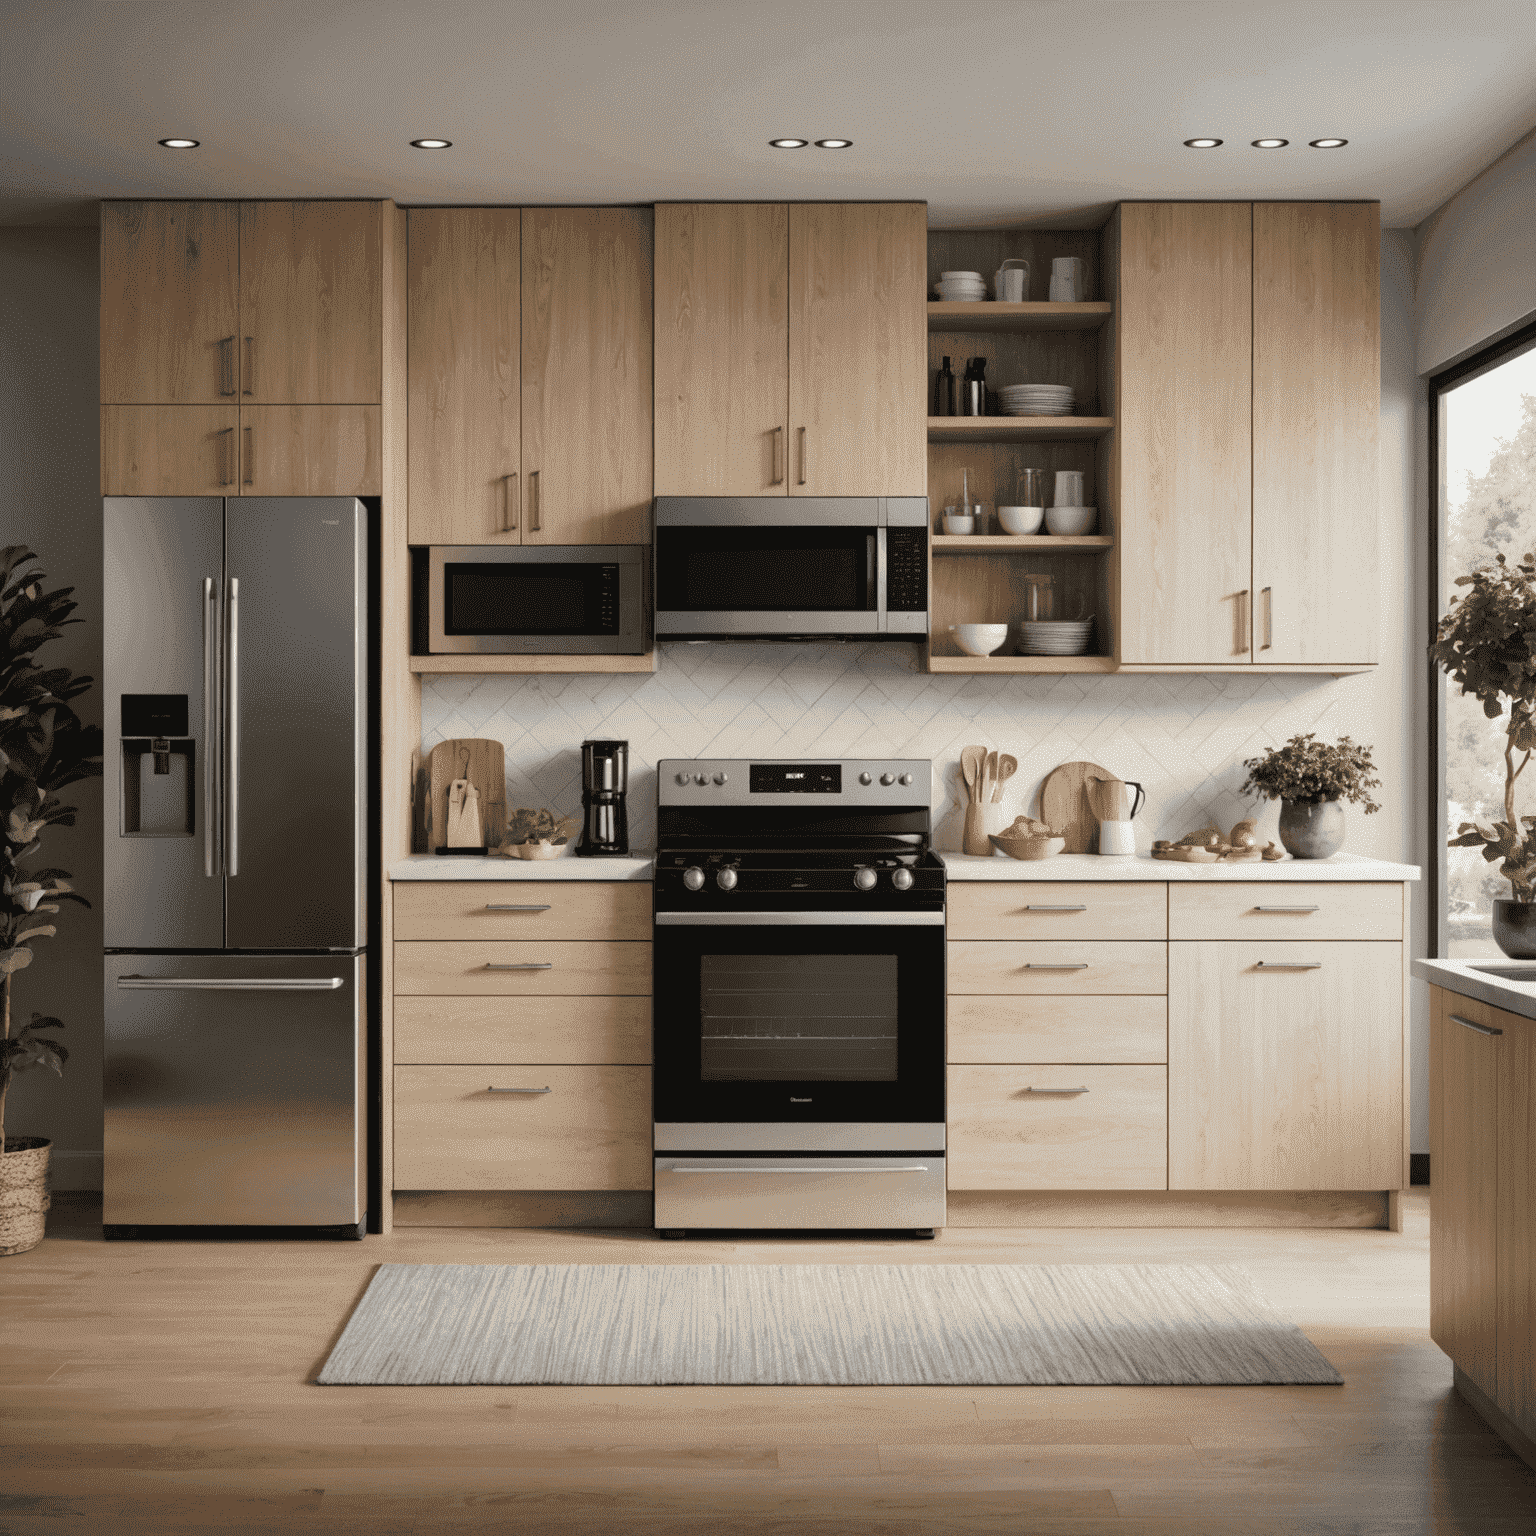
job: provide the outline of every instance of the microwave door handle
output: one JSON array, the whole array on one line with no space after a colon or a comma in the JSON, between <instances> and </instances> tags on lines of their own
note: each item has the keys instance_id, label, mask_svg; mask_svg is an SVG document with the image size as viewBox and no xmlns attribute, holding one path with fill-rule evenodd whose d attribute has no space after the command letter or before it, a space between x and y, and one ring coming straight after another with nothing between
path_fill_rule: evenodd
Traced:
<instances>
[{"instance_id":1,"label":"microwave door handle","mask_svg":"<svg viewBox=\"0 0 1536 1536\"><path fill-rule=\"evenodd\" d=\"M875 610L878 616L878 628L883 631L886 627L887 615L887 529L883 525L875 530L874 547L873 551L875 567Z\"/></svg>"}]
</instances>

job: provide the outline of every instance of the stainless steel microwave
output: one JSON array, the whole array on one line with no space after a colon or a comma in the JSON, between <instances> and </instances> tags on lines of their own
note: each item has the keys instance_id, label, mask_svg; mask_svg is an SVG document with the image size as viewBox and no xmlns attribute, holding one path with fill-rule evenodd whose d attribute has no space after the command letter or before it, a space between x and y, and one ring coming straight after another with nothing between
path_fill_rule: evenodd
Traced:
<instances>
[{"instance_id":1,"label":"stainless steel microwave","mask_svg":"<svg viewBox=\"0 0 1536 1536\"><path fill-rule=\"evenodd\" d=\"M412 550L414 654L568 654L639 655L649 650L649 549L645 546L437 546Z\"/></svg>"},{"instance_id":2,"label":"stainless steel microwave","mask_svg":"<svg viewBox=\"0 0 1536 1536\"><path fill-rule=\"evenodd\" d=\"M925 497L883 498L662 497L657 500L655 521L656 631L658 638L922 638L928 634L928 503Z\"/></svg>"}]
</instances>

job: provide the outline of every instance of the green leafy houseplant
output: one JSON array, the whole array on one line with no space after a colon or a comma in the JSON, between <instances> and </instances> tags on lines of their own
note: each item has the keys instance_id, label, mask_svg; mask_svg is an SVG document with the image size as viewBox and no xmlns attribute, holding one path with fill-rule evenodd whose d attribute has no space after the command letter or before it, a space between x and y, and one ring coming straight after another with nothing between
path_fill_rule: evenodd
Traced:
<instances>
[{"instance_id":1,"label":"green leafy houseplant","mask_svg":"<svg viewBox=\"0 0 1536 1536\"><path fill-rule=\"evenodd\" d=\"M1372 748L1359 746L1346 736L1333 746L1316 740L1314 732L1292 737L1285 745L1243 763L1250 773L1241 790L1242 795L1259 795L1269 799L1305 803L1341 800L1363 805L1366 815L1376 812L1381 806L1370 799L1369 791L1380 786L1371 755Z\"/></svg>"},{"instance_id":2,"label":"green leafy houseplant","mask_svg":"<svg viewBox=\"0 0 1536 1536\"><path fill-rule=\"evenodd\" d=\"M1478 699L1488 720L1500 717L1508 703L1509 717L1505 733L1504 817L1500 822L1463 821L1449 847L1481 847L1484 860L1499 864L1517 903L1531 904L1536 880L1536 816L1515 814L1516 784L1536 749L1536 555L1525 553L1513 567L1501 553L1491 562L1455 579L1455 585L1471 589L1453 596L1430 648L1431 657L1465 693Z\"/></svg>"},{"instance_id":3,"label":"green leafy houseplant","mask_svg":"<svg viewBox=\"0 0 1536 1536\"><path fill-rule=\"evenodd\" d=\"M61 803L57 792L75 782L101 776L101 731L82 723L68 702L90 689L93 680L64 668L44 669L33 659L42 646L59 637L76 606L71 588L43 591L44 573L34 567L38 556L23 546L0 549L0 998L0 1160L34 1151L32 1138L4 1138L4 1108L11 1079L19 1071L44 1065L60 1072L68 1052L46 1032L62 1028L61 1020L34 1013L29 1022L12 1032L12 979L33 962L36 941L54 936L57 927L48 920L66 902L90 905L71 888L65 869L23 867L38 850L46 827L74 825L75 808Z\"/></svg>"}]
</instances>

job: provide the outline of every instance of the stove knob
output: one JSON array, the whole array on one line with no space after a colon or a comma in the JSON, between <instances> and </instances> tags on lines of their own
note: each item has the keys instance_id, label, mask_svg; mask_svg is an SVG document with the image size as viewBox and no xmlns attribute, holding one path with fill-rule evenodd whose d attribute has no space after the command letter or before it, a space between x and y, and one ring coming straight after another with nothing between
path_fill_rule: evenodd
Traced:
<instances>
[{"instance_id":1,"label":"stove knob","mask_svg":"<svg viewBox=\"0 0 1536 1536\"><path fill-rule=\"evenodd\" d=\"M728 779L728 775L723 772L718 772L713 777L714 784L719 785L724 785Z\"/></svg>"},{"instance_id":2,"label":"stove knob","mask_svg":"<svg viewBox=\"0 0 1536 1536\"><path fill-rule=\"evenodd\" d=\"M708 783L708 775L701 773L695 776L695 783L702 787Z\"/></svg>"},{"instance_id":3,"label":"stove knob","mask_svg":"<svg viewBox=\"0 0 1536 1536\"><path fill-rule=\"evenodd\" d=\"M735 869L727 867L719 871L716 878L716 883L721 890L728 891L732 890L737 886L738 877Z\"/></svg>"},{"instance_id":4,"label":"stove knob","mask_svg":"<svg viewBox=\"0 0 1536 1536\"><path fill-rule=\"evenodd\" d=\"M856 888L862 891L868 891L874 889L878 880L878 874L873 868L861 867L855 872L854 881Z\"/></svg>"},{"instance_id":5,"label":"stove knob","mask_svg":"<svg viewBox=\"0 0 1536 1536\"><path fill-rule=\"evenodd\" d=\"M859 773L858 780L861 785L867 786L872 783L872 776L868 771Z\"/></svg>"},{"instance_id":6,"label":"stove knob","mask_svg":"<svg viewBox=\"0 0 1536 1536\"><path fill-rule=\"evenodd\" d=\"M891 876L892 884L896 889L904 891L910 889L913 884L913 876L910 870L903 868L898 868Z\"/></svg>"},{"instance_id":7,"label":"stove knob","mask_svg":"<svg viewBox=\"0 0 1536 1536\"><path fill-rule=\"evenodd\" d=\"M676 774L676 783L679 785L688 785L691 781L691 775L685 772Z\"/></svg>"},{"instance_id":8,"label":"stove knob","mask_svg":"<svg viewBox=\"0 0 1536 1536\"><path fill-rule=\"evenodd\" d=\"M696 865L685 870L683 877L683 883L689 891L699 891L705 882L705 875L703 870Z\"/></svg>"},{"instance_id":9,"label":"stove knob","mask_svg":"<svg viewBox=\"0 0 1536 1536\"><path fill-rule=\"evenodd\" d=\"M907 786L911 785L914 781L914 776L909 772L901 775L899 781L902 785Z\"/></svg>"},{"instance_id":10,"label":"stove knob","mask_svg":"<svg viewBox=\"0 0 1536 1536\"><path fill-rule=\"evenodd\" d=\"M895 781L895 776L888 772L881 774L880 781L883 786L891 786Z\"/></svg>"}]
</instances>

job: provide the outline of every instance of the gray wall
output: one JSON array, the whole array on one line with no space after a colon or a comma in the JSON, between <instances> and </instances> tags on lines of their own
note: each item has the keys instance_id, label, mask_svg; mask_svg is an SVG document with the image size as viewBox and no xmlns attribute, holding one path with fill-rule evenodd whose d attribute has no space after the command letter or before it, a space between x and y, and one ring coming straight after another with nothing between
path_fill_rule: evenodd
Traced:
<instances>
[{"instance_id":1,"label":"gray wall","mask_svg":"<svg viewBox=\"0 0 1536 1536\"><path fill-rule=\"evenodd\" d=\"M0 544L28 544L39 554L51 587L74 586L84 623L73 626L43 654L44 661L101 677L101 547L98 457L98 239L94 228L0 228ZM101 782L74 786L67 799L81 810L75 827L51 830L33 861L68 869L93 908L65 905L58 918L59 937L36 943L34 963L15 977L12 1012L24 1021L34 1009L61 1017L71 1057L62 1079L41 1070L16 1078L7 1105L7 1133L47 1135L55 1140L53 1181L56 1188L101 1188ZM102 721L99 686L78 702L79 713L94 724Z\"/></svg>"}]
</instances>

